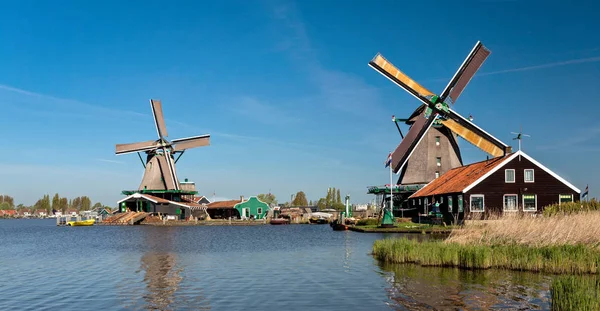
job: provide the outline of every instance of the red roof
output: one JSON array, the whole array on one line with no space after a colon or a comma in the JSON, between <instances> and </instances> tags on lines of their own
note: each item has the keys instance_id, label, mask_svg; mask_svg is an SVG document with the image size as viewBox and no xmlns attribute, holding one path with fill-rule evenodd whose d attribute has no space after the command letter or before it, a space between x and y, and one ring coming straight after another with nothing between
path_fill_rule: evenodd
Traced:
<instances>
[{"instance_id":1,"label":"red roof","mask_svg":"<svg viewBox=\"0 0 600 311\"><path fill-rule=\"evenodd\" d=\"M207 208L211 209L220 208L234 208L235 205L242 202L241 200L229 200L227 201L219 201L213 202L207 205Z\"/></svg>"},{"instance_id":2,"label":"red roof","mask_svg":"<svg viewBox=\"0 0 600 311\"><path fill-rule=\"evenodd\" d=\"M466 188L495 167L503 162L511 154L501 157L497 157L486 161L478 162L465 166L455 168L445 173L428 184L409 197L409 198L430 196L461 192Z\"/></svg>"}]
</instances>

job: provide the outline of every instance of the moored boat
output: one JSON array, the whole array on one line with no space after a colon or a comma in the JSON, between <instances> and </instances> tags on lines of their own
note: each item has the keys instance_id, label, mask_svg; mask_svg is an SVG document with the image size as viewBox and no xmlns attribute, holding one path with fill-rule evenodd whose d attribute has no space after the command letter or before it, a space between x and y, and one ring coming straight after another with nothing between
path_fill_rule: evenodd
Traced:
<instances>
[{"instance_id":1,"label":"moored boat","mask_svg":"<svg viewBox=\"0 0 600 311\"><path fill-rule=\"evenodd\" d=\"M88 220L73 221L69 221L67 222L67 226L91 226L95 223L95 219L86 219Z\"/></svg>"}]
</instances>

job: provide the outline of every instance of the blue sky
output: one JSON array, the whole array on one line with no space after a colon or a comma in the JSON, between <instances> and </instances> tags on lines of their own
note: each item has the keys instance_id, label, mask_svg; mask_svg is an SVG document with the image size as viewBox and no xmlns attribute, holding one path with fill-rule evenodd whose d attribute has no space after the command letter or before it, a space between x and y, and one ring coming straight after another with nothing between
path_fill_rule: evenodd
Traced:
<instances>
[{"instance_id":1,"label":"blue sky","mask_svg":"<svg viewBox=\"0 0 600 311\"><path fill-rule=\"evenodd\" d=\"M137 188L144 170L136 154L114 156L114 144L150 140L156 137L148 99L161 98L170 139L211 133L211 146L187 151L178 163L178 176L195 181L200 192L210 197L233 198L272 191L282 202L301 189L313 200L325 195L329 185L350 194L354 204L370 201L366 186L388 183L389 172L382 163L400 141L390 117L408 115L418 106L416 100L366 65L378 51L426 88L440 92L478 39L493 52L453 107L462 115L473 115L476 123L506 143L513 144L511 131L522 130L532 136L523 142L523 150L583 190L588 183L593 197L600 184L600 168L595 161L600 150L600 126L596 123L593 92L600 86L600 56L598 4L557 1L487 1L458 2L360 1L236 1L209 2L193 1L16 1L0 5L0 129L4 137L6 151L0 154L0 192L13 195L17 203L32 204L45 193L70 196L87 195L110 206L121 197L120 190ZM486 154L460 139L465 164L485 159Z\"/></svg>"}]
</instances>

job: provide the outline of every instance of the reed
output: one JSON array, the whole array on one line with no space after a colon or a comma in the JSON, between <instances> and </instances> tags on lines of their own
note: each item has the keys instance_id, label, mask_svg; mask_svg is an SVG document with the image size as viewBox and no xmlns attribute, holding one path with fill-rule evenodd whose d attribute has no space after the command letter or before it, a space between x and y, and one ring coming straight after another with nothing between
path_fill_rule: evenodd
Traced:
<instances>
[{"instance_id":1,"label":"reed","mask_svg":"<svg viewBox=\"0 0 600 311\"><path fill-rule=\"evenodd\" d=\"M535 246L574 245L583 244L591 248L598 248L600 244L600 211L582 211L577 213L567 214L555 214L551 218L540 215L523 214L507 215L486 220L469 222L460 228L455 228L447 239L447 243L456 243L466 245L498 245L513 244Z\"/></svg>"},{"instance_id":2,"label":"reed","mask_svg":"<svg viewBox=\"0 0 600 311\"><path fill-rule=\"evenodd\" d=\"M558 204L555 204L545 207L543 213L544 216L566 215L584 212L595 211L600 211L600 202L594 198L588 201L574 202Z\"/></svg>"},{"instance_id":3,"label":"reed","mask_svg":"<svg viewBox=\"0 0 600 311\"><path fill-rule=\"evenodd\" d=\"M551 292L552 310L600 310L600 279L596 276L592 277L582 276L561 276L554 279L551 285Z\"/></svg>"},{"instance_id":4,"label":"reed","mask_svg":"<svg viewBox=\"0 0 600 311\"><path fill-rule=\"evenodd\" d=\"M386 239L376 241L373 246L373 255L379 260L390 263L412 263L424 266L450 266L468 269L482 269L495 268L549 273L556 274L582 274L589 273L596 274L600 265L600 250L581 244L573 245L534 246L514 244L498 244L494 245L472 244L460 244L455 242L439 241L418 241L401 238L399 239Z\"/></svg>"}]
</instances>

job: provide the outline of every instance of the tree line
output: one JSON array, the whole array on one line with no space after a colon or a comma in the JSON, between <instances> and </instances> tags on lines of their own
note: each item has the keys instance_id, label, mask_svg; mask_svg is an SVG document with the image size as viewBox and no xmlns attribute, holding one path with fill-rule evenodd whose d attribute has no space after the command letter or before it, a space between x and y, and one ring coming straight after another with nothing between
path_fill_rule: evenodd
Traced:
<instances>
[{"instance_id":1,"label":"tree line","mask_svg":"<svg viewBox=\"0 0 600 311\"><path fill-rule=\"evenodd\" d=\"M87 196L80 196L70 199L61 196L56 192L51 199L49 194L45 194L42 198L38 199L34 205L30 206L25 206L24 204L14 205L14 198L8 195L0 195L0 210L21 209L45 210L49 214L53 213L53 211L59 211L63 213L70 209L74 209L78 211L84 211L102 207L110 209L109 207L103 205L102 203L98 202L92 205L91 199Z\"/></svg>"},{"instance_id":2,"label":"tree line","mask_svg":"<svg viewBox=\"0 0 600 311\"><path fill-rule=\"evenodd\" d=\"M298 191L294 196L291 202L286 202L282 204L283 206L296 207L310 206L317 205L320 210L331 208L338 210L343 210L345 207L345 203L342 201L340 189L333 187L329 187L325 196L316 201L307 200L306 195L303 191ZM268 193L270 194L261 194L257 195L258 199L270 205L277 205L277 200L274 194Z\"/></svg>"}]
</instances>

